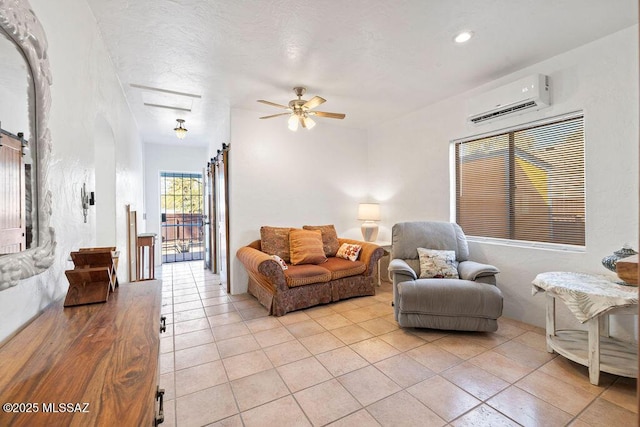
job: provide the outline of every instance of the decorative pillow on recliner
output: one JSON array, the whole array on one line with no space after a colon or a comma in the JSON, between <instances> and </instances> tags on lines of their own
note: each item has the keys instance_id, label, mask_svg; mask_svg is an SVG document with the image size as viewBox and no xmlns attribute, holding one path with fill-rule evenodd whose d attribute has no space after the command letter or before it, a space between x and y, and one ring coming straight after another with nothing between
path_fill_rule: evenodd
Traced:
<instances>
[{"instance_id":1,"label":"decorative pillow on recliner","mask_svg":"<svg viewBox=\"0 0 640 427\"><path fill-rule=\"evenodd\" d=\"M321 232L318 230L314 230L292 229L289 234L290 256L291 264L295 265L304 264L320 264L327 261L324 251Z\"/></svg>"},{"instance_id":2,"label":"decorative pillow on recliner","mask_svg":"<svg viewBox=\"0 0 640 427\"><path fill-rule=\"evenodd\" d=\"M289 234L292 228L264 226L260 228L261 242L261 251L270 255L276 255L283 259L285 262L289 262L290 260Z\"/></svg>"},{"instance_id":3,"label":"decorative pillow on recliner","mask_svg":"<svg viewBox=\"0 0 640 427\"><path fill-rule=\"evenodd\" d=\"M321 231L324 250L326 257L334 257L339 249L340 245L335 227L336 226L332 225L311 226L307 225L303 225L303 229L308 230L319 230Z\"/></svg>"},{"instance_id":4,"label":"decorative pillow on recliner","mask_svg":"<svg viewBox=\"0 0 640 427\"><path fill-rule=\"evenodd\" d=\"M455 251L451 250L434 250L422 248L417 248L420 261L420 278L448 278L457 279L459 278Z\"/></svg>"},{"instance_id":5,"label":"decorative pillow on recliner","mask_svg":"<svg viewBox=\"0 0 640 427\"><path fill-rule=\"evenodd\" d=\"M340 258L347 259L351 261L356 261L359 255L361 249L361 245L353 244L343 243L338 250L335 257Z\"/></svg>"}]
</instances>

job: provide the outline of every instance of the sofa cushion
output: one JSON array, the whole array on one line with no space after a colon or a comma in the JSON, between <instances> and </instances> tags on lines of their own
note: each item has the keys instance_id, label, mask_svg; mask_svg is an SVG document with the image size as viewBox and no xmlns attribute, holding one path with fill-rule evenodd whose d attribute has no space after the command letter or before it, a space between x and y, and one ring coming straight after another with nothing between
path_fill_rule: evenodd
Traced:
<instances>
[{"instance_id":1,"label":"sofa cushion","mask_svg":"<svg viewBox=\"0 0 640 427\"><path fill-rule=\"evenodd\" d=\"M261 242L261 251L270 255L276 255L283 259L286 262L290 262L289 235L291 228L277 227L264 226L260 228Z\"/></svg>"},{"instance_id":2,"label":"sofa cushion","mask_svg":"<svg viewBox=\"0 0 640 427\"><path fill-rule=\"evenodd\" d=\"M362 247L359 245L355 244L343 243L338 250L335 257L345 259L352 261L356 261L358 257Z\"/></svg>"},{"instance_id":3,"label":"sofa cushion","mask_svg":"<svg viewBox=\"0 0 640 427\"><path fill-rule=\"evenodd\" d=\"M367 267L365 263L361 261L352 261L335 257L329 257L326 263L322 264L322 268L328 269L331 273L331 280L358 275L364 273Z\"/></svg>"},{"instance_id":4,"label":"sofa cushion","mask_svg":"<svg viewBox=\"0 0 640 427\"><path fill-rule=\"evenodd\" d=\"M458 264L456 260L455 250L434 250L422 248L417 248L420 261L420 278L443 278L458 279L459 277L457 268Z\"/></svg>"},{"instance_id":5,"label":"sofa cushion","mask_svg":"<svg viewBox=\"0 0 640 427\"><path fill-rule=\"evenodd\" d=\"M309 264L305 264L301 265L291 265L284 273L287 285L291 288L316 283L323 283L331 280L331 272L325 268L317 265Z\"/></svg>"},{"instance_id":6,"label":"sofa cushion","mask_svg":"<svg viewBox=\"0 0 640 427\"><path fill-rule=\"evenodd\" d=\"M289 235L290 257L291 263L294 265L305 264L319 264L324 263L327 259L324 252L321 232L317 230L292 229Z\"/></svg>"},{"instance_id":7,"label":"sofa cushion","mask_svg":"<svg viewBox=\"0 0 640 427\"><path fill-rule=\"evenodd\" d=\"M326 257L331 257L335 256L340 246L338 239L337 233L334 225L326 225L316 226L304 225L302 229L309 230L317 230L321 231L323 244L323 247Z\"/></svg>"}]
</instances>

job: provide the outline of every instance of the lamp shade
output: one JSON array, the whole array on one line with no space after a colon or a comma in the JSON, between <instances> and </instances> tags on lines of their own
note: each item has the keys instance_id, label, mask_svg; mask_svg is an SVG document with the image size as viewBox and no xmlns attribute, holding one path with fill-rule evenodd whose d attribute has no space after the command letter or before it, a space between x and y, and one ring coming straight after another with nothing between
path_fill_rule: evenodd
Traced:
<instances>
[{"instance_id":1,"label":"lamp shade","mask_svg":"<svg viewBox=\"0 0 640 427\"><path fill-rule=\"evenodd\" d=\"M360 203L358 210L358 220L369 221L380 221L380 209L379 204L375 203Z\"/></svg>"}]
</instances>

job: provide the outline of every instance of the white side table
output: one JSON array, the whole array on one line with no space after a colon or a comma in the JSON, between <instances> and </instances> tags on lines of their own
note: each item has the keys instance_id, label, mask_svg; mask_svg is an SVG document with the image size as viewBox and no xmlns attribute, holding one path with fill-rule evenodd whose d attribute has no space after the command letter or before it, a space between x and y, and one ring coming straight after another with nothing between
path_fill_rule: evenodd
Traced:
<instances>
[{"instance_id":1,"label":"white side table","mask_svg":"<svg viewBox=\"0 0 640 427\"><path fill-rule=\"evenodd\" d=\"M599 382L600 371L627 377L638 378L638 365L637 344L622 341L609 336L608 315L613 314L638 314L638 288L620 285L607 277L571 272L550 272L539 274L533 282L533 293L546 292L546 339L548 352L556 352L570 360L588 367L590 382L596 386ZM579 321L588 325L588 331L572 330L556 330L555 308L556 298L560 298Z\"/></svg>"}]
</instances>

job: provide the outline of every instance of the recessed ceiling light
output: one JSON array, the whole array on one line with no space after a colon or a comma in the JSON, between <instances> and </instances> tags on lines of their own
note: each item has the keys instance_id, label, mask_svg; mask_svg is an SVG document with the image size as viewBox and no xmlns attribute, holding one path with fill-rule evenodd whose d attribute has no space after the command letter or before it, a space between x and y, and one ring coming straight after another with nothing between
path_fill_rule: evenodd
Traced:
<instances>
[{"instance_id":1,"label":"recessed ceiling light","mask_svg":"<svg viewBox=\"0 0 640 427\"><path fill-rule=\"evenodd\" d=\"M471 39L473 35L473 32L469 31L465 31L461 32L455 36L454 41L457 43L464 43Z\"/></svg>"}]
</instances>

